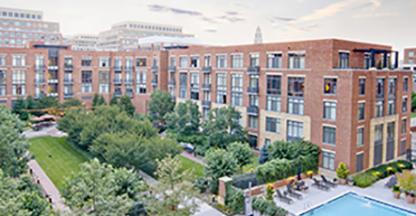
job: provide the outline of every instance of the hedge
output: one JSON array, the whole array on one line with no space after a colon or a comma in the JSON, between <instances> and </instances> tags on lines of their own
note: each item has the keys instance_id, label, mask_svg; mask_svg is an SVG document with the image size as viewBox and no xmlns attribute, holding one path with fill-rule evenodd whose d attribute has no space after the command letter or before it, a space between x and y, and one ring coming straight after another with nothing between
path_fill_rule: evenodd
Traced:
<instances>
[{"instance_id":1,"label":"hedge","mask_svg":"<svg viewBox=\"0 0 416 216\"><path fill-rule=\"evenodd\" d=\"M400 160L386 164L380 165L376 167L374 167L362 173L358 174L353 177L353 181L354 185L355 185L362 188L368 187L370 186L379 180L387 177L397 172L401 172L403 170L413 169L413 167L412 163L404 160ZM394 169L389 171L390 170L386 169L390 167ZM400 167L399 164L402 164L403 167Z\"/></svg>"},{"instance_id":2,"label":"hedge","mask_svg":"<svg viewBox=\"0 0 416 216\"><path fill-rule=\"evenodd\" d=\"M244 205L245 207L244 200L245 200L243 191L242 190L237 188L230 184L227 184L226 189L225 202L225 206L234 214L242 214L244 211Z\"/></svg>"},{"instance_id":3,"label":"hedge","mask_svg":"<svg viewBox=\"0 0 416 216\"><path fill-rule=\"evenodd\" d=\"M253 210L260 212L262 215L269 216L285 216L287 215L287 211L284 209L276 206L276 204L271 200L267 200L263 198L254 197L252 206Z\"/></svg>"},{"instance_id":4,"label":"hedge","mask_svg":"<svg viewBox=\"0 0 416 216\"><path fill-rule=\"evenodd\" d=\"M251 181L251 187L254 187L258 185L264 184L265 182L260 179L258 179L256 173L245 173L243 174L237 175L232 177L233 181L232 183L233 185L234 186L241 189L245 189L249 188L249 185Z\"/></svg>"}]
</instances>

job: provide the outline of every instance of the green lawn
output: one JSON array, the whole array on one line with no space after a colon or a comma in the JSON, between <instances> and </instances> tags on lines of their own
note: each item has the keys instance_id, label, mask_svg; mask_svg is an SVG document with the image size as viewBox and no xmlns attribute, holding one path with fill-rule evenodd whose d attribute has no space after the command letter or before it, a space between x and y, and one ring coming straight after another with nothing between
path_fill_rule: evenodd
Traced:
<instances>
[{"instance_id":1,"label":"green lawn","mask_svg":"<svg viewBox=\"0 0 416 216\"><path fill-rule=\"evenodd\" d=\"M70 176L72 173L76 173L80 168L80 164L88 160L89 156L84 152L71 145L67 142L65 138L43 137L37 137L29 140L30 144L30 151L42 168L48 176L61 192L63 188L65 178Z\"/></svg>"},{"instance_id":2,"label":"green lawn","mask_svg":"<svg viewBox=\"0 0 416 216\"><path fill-rule=\"evenodd\" d=\"M411 118L416 118L416 113L414 112L411 113Z\"/></svg>"},{"instance_id":3,"label":"green lawn","mask_svg":"<svg viewBox=\"0 0 416 216\"><path fill-rule=\"evenodd\" d=\"M194 177L192 178L196 179L196 178L204 176L204 169L203 165L202 165L187 158L181 155L178 155L178 157L180 160L185 170L192 170Z\"/></svg>"}]
</instances>

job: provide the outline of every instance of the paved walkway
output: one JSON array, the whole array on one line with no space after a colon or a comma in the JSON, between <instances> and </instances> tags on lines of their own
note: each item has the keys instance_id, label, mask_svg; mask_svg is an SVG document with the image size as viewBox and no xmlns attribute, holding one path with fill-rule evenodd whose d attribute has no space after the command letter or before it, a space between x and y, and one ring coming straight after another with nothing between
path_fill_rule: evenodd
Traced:
<instances>
[{"instance_id":1,"label":"paved walkway","mask_svg":"<svg viewBox=\"0 0 416 216\"><path fill-rule=\"evenodd\" d=\"M69 207L65 206L64 201L60 194L58 190L40 166L35 160L31 160L27 163L31 171L34 180L38 185L39 183L41 187L45 196L50 198L53 208L57 211L62 213L69 212Z\"/></svg>"},{"instance_id":2,"label":"paved walkway","mask_svg":"<svg viewBox=\"0 0 416 216\"><path fill-rule=\"evenodd\" d=\"M58 130L56 125L53 125L53 126L46 128L43 129L39 131L29 130L23 132L22 135L27 138L31 138L44 136L61 137L66 136L67 134L59 130Z\"/></svg>"},{"instance_id":3,"label":"paved walkway","mask_svg":"<svg viewBox=\"0 0 416 216\"><path fill-rule=\"evenodd\" d=\"M200 158L196 157L191 153L184 151L180 154L183 156L189 159L202 165L205 165L205 162Z\"/></svg>"}]
</instances>

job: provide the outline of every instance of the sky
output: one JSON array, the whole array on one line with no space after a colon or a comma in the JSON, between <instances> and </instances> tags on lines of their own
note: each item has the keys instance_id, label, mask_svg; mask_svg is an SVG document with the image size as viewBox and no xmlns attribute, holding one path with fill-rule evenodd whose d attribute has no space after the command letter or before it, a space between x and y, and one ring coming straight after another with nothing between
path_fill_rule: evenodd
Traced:
<instances>
[{"instance_id":1,"label":"sky","mask_svg":"<svg viewBox=\"0 0 416 216\"><path fill-rule=\"evenodd\" d=\"M310 39L337 38L390 45L400 52L406 47L416 47L416 28L412 25L416 19L416 0L146 0L5 0L0 0L0 7L7 7L38 10L44 11L44 20L60 22L61 31L64 35L83 34L94 34L109 29L112 24L123 21L137 21L178 25L183 26L183 32L196 35L204 44L223 45L253 43L255 31L258 25L261 29L264 42L278 42Z\"/></svg>"}]
</instances>

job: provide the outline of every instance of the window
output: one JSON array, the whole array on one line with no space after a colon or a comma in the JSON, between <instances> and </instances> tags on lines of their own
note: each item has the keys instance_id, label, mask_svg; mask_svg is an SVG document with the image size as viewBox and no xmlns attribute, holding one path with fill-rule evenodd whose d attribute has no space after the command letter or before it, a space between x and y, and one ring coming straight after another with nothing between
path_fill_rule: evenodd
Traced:
<instances>
[{"instance_id":1,"label":"window","mask_svg":"<svg viewBox=\"0 0 416 216\"><path fill-rule=\"evenodd\" d=\"M267 132L280 133L280 120L279 118L267 117L266 118L266 130Z\"/></svg>"},{"instance_id":2,"label":"window","mask_svg":"<svg viewBox=\"0 0 416 216\"><path fill-rule=\"evenodd\" d=\"M147 84L146 86L147 80L147 71L145 70L139 70L141 71L137 71L136 76L136 95L137 93L142 94L146 94L147 90Z\"/></svg>"},{"instance_id":3,"label":"window","mask_svg":"<svg viewBox=\"0 0 416 216\"><path fill-rule=\"evenodd\" d=\"M217 76L217 91L216 102L220 104L226 104L227 94L227 82L226 75L228 74L222 73L218 73Z\"/></svg>"},{"instance_id":4,"label":"window","mask_svg":"<svg viewBox=\"0 0 416 216\"><path fill-rule=\"evenodd\" d=\"M136 66L139 67L145 67L147 64L147 59L145 58L137 58L136 61Z\"/></svg>"},{"instance_id":5,"label":"window","mask_svg":"<svg viewBox=\"0 0 416 216\"><path fill-rule=\"evenodd\" d=\"M304 69L305 67L305 54L303 53L289 53L289 69Z\"/></svg>"},{"instance_id":6,"label":"window","mask_svg":"<svg viewBox=\"0 0 416 216\"><path fill-rule=\"evenodd\" d=\"M271 144L271 140L266 138L264 142L264 144L266 147L270 145Z\"/></svg>"},{"instance_id":7,"label":"window","mask_svg":"<svg viewBox=\"0 0 416 216\"><path fill-rule=\"evenodd\" d=\"M92 71L82 71L82 93L88 93L92 92Z\"/></svg>"},{"instance_id":8,"label":"window","mask_svg":"<svg viewBox=\"0 0 416 216\"><path fill-rule=\"evenodd\" d=\"M6 72L1 70L0 71L0 96L5 96L6 94Z\"/></svg>"},{"instance_id":9,"label":"window","mask_svg":"<svg viewBox=\"0 0 416 216\"><path fill-rule=\"evenodd\" d=\"M328 144L335 145L336 143L336 128L332 127L324 126L323 129L323 142L324 144Z\"/></svg>"},{"instance_id":10,"label":"window","mask_svg":"<svg viewBox=\"0 0 416 216\"><path fill-rule=\"evenodd\" d=\"M268 95L266 98L266 107L267 111L269 111L280 112L281 108L281 100L280 96L274 96Z\"/></svg>"},{"instance_id":11,"label":"window","mask_svg":"<svg viewBox=\"0 0 416 216\"><path fill-rule=\"evenodd\" d=\"M399 155L403 155L405 154L407 150L406 147L407 149L406 145L407 141L406 139L400 141Z\"/></svg>"},{"instance_id":12,"label":"window","mask_svg":"<svg viewBox=\"0 0 416 216\"><path fill-rule=\"evenodd\" d=\"M299 115L303 115L304 113L304 99L302 98L288 98L288 113L293 114Z\"/></svg>"},{"instance_id":13,"label":"window","mask_svg":"<svg viewBox=\"0 0 416 216\"><path fill-rule=\"evenodd\" d=\"M366 79L364 78L360 78L359 81L359 95L365 95L365 87Z\"/></svg>"},{"instance_id":14,"label":"window","mask_svg":"<svg viewBox=\"0 0 416 216\"><path fill-rule=\"evenodd\" d=\"M177 57L173 56L169 58L169 66L174 67L176 66L176 58Z\"/></svg>"},{"instance_id":15,"label":"window","mask_svg":"<svg viewBox=\"0 0 416 216\"><path fill-rule=\"evenodd\" d=\"M103 67L106 68L110 66L110 61L109 57L100 57L99 62L99 67Z\"/></svg>"},{"instance_id":16,"label":"window","mask_svg":"<svg viewBox=\"0 0 416 216\"><path fill-rule=\"evenodd\" d=\"M99 74L99 93L108 93L109 91L109 72L107 71L100 71Z\"/></svg>"},{"instance_id":17,"label":"window","mask_svg":"<svg viewBox=\"0 0 416 216\"><path fill-rule=\"evenodd\" d=\"M271 53L267 55L267 67L270 68L281 68L282 66L282 54L280 53Z\"/></svg>"},{"instance_id":18,"label":"window","mask_svg":"<svg viewBox=\"0 0 416 216\"><path fill-rule=\"evenodd\" d=\"M128 58L126 59L125 60L125 66L126 70L132 70L133 68L133 58Z\"/></svg>"},{"instance_id":19,"label":"window","mask_svg":"<svg viewBox=\"0 0 416 216\"><path fill-rule=\"evenodd\" d=\"M92 65L92 61L91 58L83 58L81 61L81 66L88 67Z\"/></svg>"},{"instance_id":20,"label":"window","mask_svg":"<svg viewBox=\"0 0 416 216\"><path fill-rule=\"evenodd\" d=\"M253 53L255 54L250 54L249 57L250 62L248 63L250 63L250 67L258 67L259 65L259 54L257 53Z\"/></svg>"},{"instance_id":21,"label":"window","mask_svg":"<svg viewBox=\"0 0 416 216\"><path fill-rule=\"evenodd\" d=\"M179 67L182 68L187 68L188 66L188 57L186 56L183 56L179 57Z\"/></svg>"},{"instance_id":22,"label":"window","mask_svg":"<svg viewBox=\"0 0 416 216\"><path fill-rule=\"evenodd\" d=\"M26 76L24 75L26 75L25 71L13 71L12 78L12 82L13 86L12 87L12 94L15 96L24 96L25 94L26 85L25 87L26 79L25 81Z\"/></svg>"},{"instance_id":23,"label":"window","mask_svg":"<svg viewBox=\"0 0 416 216\"><path fill-rule=\"evenodd\" d=\"M287 141L295 141L300 140L304 138L303 131L303 122L300 122L289 120L287 122Z\"/></svg>"},{"instance_id":24,"label":"window","mask_svg":"<svg viewBox=\"0 0 416 216\"><path fill-rule=\"evenodd\" d=\"M365 116L365 102L360 102L362 103L358 103L358 120L364 120Z\"/></svg>"},{"instance_id":25,"label":"window","mask_svg":"<svg viewBox=\"0 0 416 216\"><path fill-rule=\"evenodd\" d=\"M388 81L388 95L391 96L396 96L396 78L389 78Z\"/></svg>"},{"instance_id":26,"label":"window","mask_svg":"<svg viewBox=\"0 0 416 216\"><path fill-rule=\"evenodd\" d=\"M281 93L281 76L275 75L267 75L267 94L280 95Z\"/></svg>"},{"instance_id":27,"label":"window","mask_svg":"<svg viewBox=\"0 0 416 216\"><path fill-rule=\"evenodd\" d=\"M335 170L335 153L323 150L322 153L322 158L323 156L322 162L323 168L326 169L331 170Z\"/></svg>"},{"instance_id":28,"label":"window","mask_svg":"<svg viewBox=\"0 0 416 216\"><path fill-rule=\"evenodd\" d=\"M378 100L377 102L376 100L375 109L375 117L380 117L384 116L384 100Z\"/></svg>"},{"instance_id":29,"label":"window","mask_svg":"<svg viewBox=\"0 0 416 216\"><path fill-rule=\"evenodd\" d=\"M289 77L288 80L288 96L294 96L303 97L304 95L304 78L302 77Z\"/></svg>"},{"instance_id":30,"label":"window","mask_svg":"<svg viewBox=\"0 0 416 216\"><path fill-rule=\"evenodd\" d=\"M199 74L197 73L191 73L191 99L195 100L199 100Z\"/></svg>"},{"instance_id":31,"label":"window","mask_svg":"<svg viewBox=\"0 0 416 216\"><path fill-rule=\"evenodd\" d=\"M386 79L382 78L379 78L377 79L376 96L380 98L384 97L384 80Z\"/></svg>"},{"instance_id":32,"label":"window","mask_svg":"<svg viewBox=\"0 0 416 216\"><path fill-rule=\"evenodd\" d=\"M44 56L36 56L35 59L35 69L38 70L43 70L43 66L45 65L44 60Z\"/></svg>"},{"instance_id":33,"label":"window","mask_svg":"<svg viewBox=\"0 0 416 216\"><path fill-rule=\"evenodd\" d=\"M191 67L194 68L198 68L199 66L199 57L197 56L192 56L191 59Z\"/></svg>"},{"instance_id":34,"label":"window","mask_svg":"<svg viewBox=\"0 0 416 216\"><path fill-rule=\"evenodd\" d=\"M180 73L179 80L179 97L182 98L186 98L187 94L187 74L185 73Z\"/></svg>"},{"instance_id":35,"label":"window","mask_svg":"<svg viewBox=\"0 0 416 216\"><path fill-rule=\"evenodd\" d=\"M409 51L408 54L409 57L414 57L414 51Z\"/></svg>"},{"instance_id":36,"label":"window","mask_svg":"<svg viewBox=\"0 0 416 216\"><path fill-rule=\"evenodd\" d=\"M248 118L249 124L249 128L253 129L257 129L258 127L258 117L256 116L249 115Z\"/></svg>"},{"instance_id":37,"label":"window","mask_svg":"<svg viewBox=\"0 0 416 216\"><path fill-rule=\"evenodd\" d=\"M360 127L362 128L358 128L357 131L357 147L362 147L364 144L364 127Z\"/></svg>"},{"instance_id":38,"label":"window","mask_svg":"<svg viewBox=\"0 0 416 216\"><path fill-rule=\"evenodd\" d=\"M337 79L335 78L325 78L324 81L324 93L327 94L336 94L337 84Z\"/></svg>"},{"instance_id":39,"label":"window","mask_svg":"<svg viewBox=\"0 0 416 216\"><path fill-rule=\"evenodd\" d=\"M234 68L243 68L243 55L239 54L234 54L232 55L231 56L231 67Z\"/></svg>"},{"instance_id":40,"label":"window","mask_svg":"<svg viewBox=\"0 0 416 216\"><path fill-rule=\"evenodd\" d=\"M392 115L396 114L396 105L395 100L389 100L388 103L388 111L387 109L388 115Z\"/></svg>"},{"instance_id":41,"label":"window","mask_svg":"<svg viewBox=\"0 0 416 216\"><path fill-rule=\"evenodd\" d=\"M339 68L349 68L349 54L350 56L349 52L339 52Z\"/></svg>"},{"instance_id":42,"label":"window","mask_svg":"<svg viewBox=\"0 0 416 216\"><path fill-rule=\"evenodd\" d=\"M359 153L357 154L356 155L356 172L359 172L363 170L364 168L364 153Z\"/></svg>"},{"instance_id":43,"label":"window","mask_svg":"<svg viewBox=\"0 0 416 216\"><path fill-rule=\"evenodd\" d=\"M216 58L217 62L216 63L217 68L226 68L227 66L226 55L217 55Z\"/></svg>"},{"instance_id":44,"label":"window","mask_svg":"<svg viewBox=\"0 0 416 216\"><path fill-rule=\"evenodd\" d=\"M326 101L324 101L324 103L323 118L327 120L331 120L335 121L336 119L336 102Z\"/></svg>"},{"instance_id":45,"label":"window","mask_svg":"<svg viewBox=\"0 0 416 216\"><path fill-rule=\"evenodd\" d=\"M404 77L403 80L403 92L408 92L408 87L409 89L408 82L408 77Z\"/></svg>"},{"instance_id":46,"label":"window","mask_svg":"<svg viewBox=\"0 0 416 216\"><path fill-rule=\"evenodd\" d=\"M2 55L0 55L0 66L5 66L6 64L6 56Z\"/></svg>"},{"instance_id":47,"label":"window","mask_svg":"<svg viewBox=\"0 0 416 216\"><path fill-rule=\"evenodd\" d=\"M407 131L407 119L402 119L401 124L401 133L402 135L406 135Z\"/></svg>"},{"instance_id":48,"label":"window","mask_svg":"<svg viewBox=\"0 0 416 216\"><path fill-rule=\"evenodd\" d=\"M402 112L405 113L407 112L408 102L408 98L407 97L403 97L402 100Z\"/></svg>"},{"instance_id":49,"label":"window","mask_svg":"<svg viewBox=\"0 0 416 216\"><path fill-rule=\"evenodd\" d=\"M204 66L206 67L210 67L211 65L211 56L204 56Z\"/></svg>"},{"instance_id":50,"label":"window","mask_svg":"<svg viewBox=\"0 0 416 216\"><path fill-rule=\"evenodd\" d=\"M231 104L234 106L242 106L243 98L242 94L243 92L243 76L240 74L232 74L231 81Z\"/></svg>"},{"instance_id":51,"label":"window","mask_svg":"<svg viewBox=\"0 0 416 216\"><path fill-rule=\"evenodd\" d=\"M25 56L23 55L13 55L12 60L12 66L25 66Z\"/></svg>"},{"instance_id":52,"label":"window","mask_svg":"<svg viewBox=\"0 0 416 216\"><path fill-rule=\"evenodd\" d=\"M258 106L258 95L249 95L249 106Z\"/></svg>"}]
</instances>

